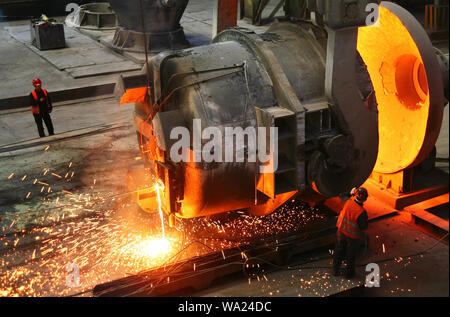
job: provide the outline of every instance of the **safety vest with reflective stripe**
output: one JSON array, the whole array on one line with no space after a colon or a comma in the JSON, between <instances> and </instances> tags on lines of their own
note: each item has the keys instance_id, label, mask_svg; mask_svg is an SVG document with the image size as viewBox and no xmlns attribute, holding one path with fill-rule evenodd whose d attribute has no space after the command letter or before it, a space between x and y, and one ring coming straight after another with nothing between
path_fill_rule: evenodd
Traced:
<instances>
[{"instance_id":1,"label":"safety vest with reflective stripe","mask_svg":"<svg viewBox=\"0 0 450 317\"><path fill-rule=\"evenodd\" d=\"M349 237L354 239L358 239L362 237L362 232L359 227L357 220L361 214L365 211L363 207L354 201L354 198L350 198L345 204L338 218L337 225L338 231Z\"/></svg>"},{"instance_id":2,"label":"safety vest with reflective stripe","mask_svg":"<svg viewBox=\"0 0 450 317\"><path fill-rule=\"evenodd\" d=\"M31 105L31 110L33 114L40 114L39 105ZM50 106L48 102L48 95L46 90L44 89L42 89L46 98L46 100L48 108L50 108ZM38 97L36 92L34 89L31 93L33 97L36 101L38 101Z\"/></svg>"}]
</instances>

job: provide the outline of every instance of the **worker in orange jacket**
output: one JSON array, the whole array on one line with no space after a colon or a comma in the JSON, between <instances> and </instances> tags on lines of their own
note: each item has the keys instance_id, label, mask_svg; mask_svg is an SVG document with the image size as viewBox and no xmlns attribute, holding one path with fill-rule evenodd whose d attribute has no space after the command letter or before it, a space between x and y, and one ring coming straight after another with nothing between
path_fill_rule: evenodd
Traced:
<instances>
[{"instance_id":1,"label":"worker in orange jacket","mask_svg":"<svg viewBox=\"0 0 450 317\"><path fill-rule=\"evenodd\" d=\"M346 278L353 278L355 274L355 263L357 250L363 237L364 233L368 226L368 216L366 210L362 207L368 196L368 191L364 188L358 188L353 190L352 191L352 196L345 204L338 218L337 225L337 232L336 243L333 262L333 274L337 277L340 273L340 268L343 260L345 259L347 263L345 274Z\"/></svg>"},{"instance_id":2,"label":"worker in orange jacket","mask_svg":"<svg viewBox=\"0 0 450 317\"><path fill-rule=\"evenodd\" d=\"M37 78L33 80L33 85L35 88L30 94L30 100L31 110L38 128L39 136L41 137L45 137L45 135L42 121L44 121L48 131L49 135L54 135L54 130L50 114L52 111L52 104L49 96L47 91L40 86L42 86L41 79Z\"/></svg>"}]
</instances>

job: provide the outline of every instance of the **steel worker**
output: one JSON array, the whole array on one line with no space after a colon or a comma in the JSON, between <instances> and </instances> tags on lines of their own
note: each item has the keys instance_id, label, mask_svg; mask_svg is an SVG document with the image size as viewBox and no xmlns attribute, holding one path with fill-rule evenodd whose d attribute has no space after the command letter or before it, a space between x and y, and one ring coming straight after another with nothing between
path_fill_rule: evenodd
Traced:
<instances>
[{"instance_id":1,"label":"steel worker","mask_svg":"<svg viewBox=\"0 0 450 317\"><path fill-rule=\"evenodd\" d=\"M48 131L49 135L54 135L54 130L50 114L52 111L52 104L48 93L45 89L41 88L42 84L40 78L33 79L33 85L35 88L30 94L30 100L31 110L38 128L39 136L41 137L45 137L45 135L42 121L44 121Z\"/></svg>"},{"instance_id":2,"label":"steel worker","mask_svg":"<svg viewBox=\"0 0 450 317\"><path fill-rule=\"evenodd\" d=\"M347 264L345 274L346 278L353 278L355 274L355 265L356 255L360 242L361 238L363 238L364 232L368 226L368 216L366 210L362 207L368 197L368 191L364 188L359 188L352 190L352 196L345 204L337 220L337 233L333 264L333 274L337 277L340 273L340 268L343 260L346 260Z\"/></svg>"}]
</instances>

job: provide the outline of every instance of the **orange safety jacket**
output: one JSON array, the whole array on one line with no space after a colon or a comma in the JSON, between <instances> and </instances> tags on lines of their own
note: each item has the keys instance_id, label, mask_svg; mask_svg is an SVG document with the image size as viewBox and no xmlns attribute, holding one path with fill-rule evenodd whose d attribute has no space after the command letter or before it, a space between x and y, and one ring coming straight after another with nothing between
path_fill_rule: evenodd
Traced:
<instances>
[{"instance_id":1,"label":"orange safety jacket","mask_svg":"<svg viewBox=\"0 0 450 317\"><path fill-rule=\"evenodd\" d=\"M357 221L360 215L365 211L363 207L356 202L355 202L354 198L350 198L345 204L338 218L337 225L338 231L342 233L348 237L353 239L357 239L361 238L362 234Z\"/></svg>"},{"instance_id":2,"label":"orange safety jacket","mask_svg":"<svg viewBox=\"0 0 450 317\"><path fill-rule=\"evenodd\" d=\"M33 114L40 114L39 105L31 105L31 110ZM47 105L50 110L51 107L48 101L48 94L46 90L42 88L42 92L43 91L46 98ZM36 101L38 101L38 97L36 92L34 89L31 93L33 97Z\"/></svg>"}]
</instances>

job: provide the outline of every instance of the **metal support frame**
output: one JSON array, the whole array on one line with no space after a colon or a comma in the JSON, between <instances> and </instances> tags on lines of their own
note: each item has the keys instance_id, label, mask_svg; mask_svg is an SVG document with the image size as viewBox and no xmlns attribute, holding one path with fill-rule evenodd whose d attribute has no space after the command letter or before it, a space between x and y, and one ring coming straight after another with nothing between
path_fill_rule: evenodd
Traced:
<instances>
[{"instance_id":1,"label":"metal support frame","mask_svg":"<svg viewBox=\"0 0 450 317\"><path fill-rule=\"evenodd\" d=\"M300 19L302 18L306 18L307 8L307 0L277 0L277 4L268 17L263 19L262 14L267 5L269 4L270 0L244 0L244 5L245 17L250 18L253 25L260 25L265 24L265 22L271 21L275 16L282 6L284 9L285 15L288 17Z\"/></svg>"}]
</instances>

